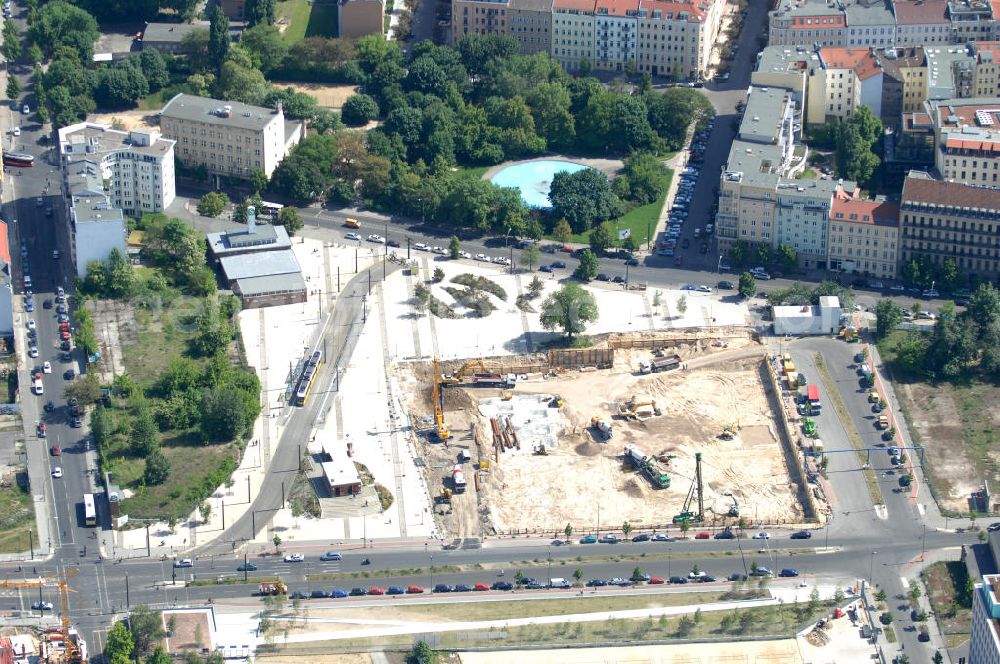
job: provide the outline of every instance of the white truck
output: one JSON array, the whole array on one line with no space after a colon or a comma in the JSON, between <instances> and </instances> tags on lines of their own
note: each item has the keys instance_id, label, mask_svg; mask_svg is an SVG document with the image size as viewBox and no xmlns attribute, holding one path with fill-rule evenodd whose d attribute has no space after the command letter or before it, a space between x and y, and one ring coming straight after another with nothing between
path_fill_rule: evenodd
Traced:
<instances>
[{"instance_id":1,"label":"white truck","mask_svg":"<svg viewBox=\"0 0 1000 664\"><path fill-rule=\"evenodd\" d=\"M455 465L452 471L452 479L455 493L461 493L465 492L467 485L466 479L463 471L461 465Z\"/></svg>"},{"instance_id":2,"label":"white truck","mask_svg":"<svg viewBox=\"0 0 1000 664\"><path fill-rule=\"evenodd\" d=\"M44 393L44 389L41 372L35 372L33 382L33 387L32 387L34 394L38 395L42 395Z\"/></svg>"}]
</instances>

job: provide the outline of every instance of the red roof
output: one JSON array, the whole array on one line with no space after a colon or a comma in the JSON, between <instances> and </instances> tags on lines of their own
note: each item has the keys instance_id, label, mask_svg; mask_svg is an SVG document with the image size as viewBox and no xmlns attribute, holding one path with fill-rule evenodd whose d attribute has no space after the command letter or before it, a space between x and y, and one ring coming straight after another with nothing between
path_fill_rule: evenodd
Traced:
<instances>
[{"instance_id":1,"label":"red roof","mask_svg":"<svg viewBox=\"0 0 1000 664\"><path fill-rule=\"evenodd\" d=\"M960 149L965 150L971 150L985 152L992 152L1000 154L1000 143L994 141L975 139L958 139L949 137L946 142L945 147L950 150Z\"/></svg>"},{"instance_id":2,"label":"red roof","mask_svg":"<svg viewBox=\"0 0 1000 664\"><path fill-rule=\"evenodd\" d=\"M0 220L0 258L9 265L11 261L8 233L8 227L5 221Z\"/></svg>"},{"instance_id":3,"label":"red roof","mask_svg":"<svg viewBox=\"0 0 1000 664\"><path fill-rule=\"evenodd\" d=\"M886 201L877 201L855 198L839 189L833 198L830 215L830 220L840 222L892 226L897 226L899 222L899 208L897 204Z\"/></svg>"},{"instance_id":4,"label":"red roof","mask_svg":"<svg viewBox=\"0 0 1000 664\"><path fill-rule=\"evenodd\" d=\"M922 25L938 23L944 24L948 22L946 17L947 1L943 0L896 1L893 6L897 25Z\"/></svg>"},{"instance_id":5,"label":"red roof","mask_svg":"<svg viewBox=\"0 0 1000 664\"><path fill-rule=\"evenodd\" d=\"M797 30L801 30L821 28L841 28L845 27L845 19L843 15L824 15L817 16L797 17L793 18L790 29Z\"/></svg>"},{"instance_id":6,"label":"red roof","mask_svg":"<svg viewBox=\"0 0 1000 664\"><path fill-rule=\"evenodd\" d=\"M820 48L820 59L828 69L852 69L860 80L866 80L880 72L881 68L878 61L870 49L831 47Z\"/></svg>"},{"instance_id":7,"label":"red roof","mask_svg":"<svg viewBox=\"0 0 1000 664\"><path fill-rule=\"evenodd\" d=\"M553 9L556 10L573 10L579 12L593 13L595 8L596 3L595 0L554 0Z\"/></svg>"},{"instance_id":8,"label":"red roof","mask_svg":"<svg viewBox=\"0 0 1000 664\"><path fill-rule=\"evenodd\" d=\"M666 0L640 0L640 8L646 10L647 19L652 16L654 10L659 10L661 13L660 20L667 19L668 15L676 21L681 13L687 13L689 21L699 22L704 20L705 17L703 9L694 3L684 2L673 2Z\"/></svg>"},{"instance_id":9,"label":"red roof","mask_svg":"<svg viewBox=\"0 0 1000 664\"><path fill-rule=\"evenodd\" d=\"M600 16L606 15L623 17L626 16L635 16L638 10L639 4L639 0L596 0L595 13Z\"/></svg>"}]
</instances>

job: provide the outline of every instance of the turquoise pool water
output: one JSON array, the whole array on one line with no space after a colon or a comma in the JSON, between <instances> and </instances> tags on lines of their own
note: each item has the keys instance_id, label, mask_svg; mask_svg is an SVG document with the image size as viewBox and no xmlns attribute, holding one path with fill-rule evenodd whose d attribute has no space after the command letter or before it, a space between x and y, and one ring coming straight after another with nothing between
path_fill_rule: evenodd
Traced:
<instances>
[{"instance_id":1,"label":"turquoise pool water","mask_svg":"<svg viewBox=\"0 0 1000 664\"><path fill-rule=\"evenodd\" d=\"M559 160L540 160L509 166L499 171L491 178L491 182L498 186L519 188L522 199L528 206L538 208L547 208L552 207L548 195L554 175L560 172L572 173L588 168L582 164Z\"/></svg>"}]
</instances>

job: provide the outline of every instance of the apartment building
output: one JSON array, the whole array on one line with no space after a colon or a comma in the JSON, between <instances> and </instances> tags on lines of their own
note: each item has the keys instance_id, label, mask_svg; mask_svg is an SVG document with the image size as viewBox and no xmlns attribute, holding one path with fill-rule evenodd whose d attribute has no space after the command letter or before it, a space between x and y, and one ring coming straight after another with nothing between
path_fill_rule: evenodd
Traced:
<instances>
[{"instance_id":1,"label":"apartment building","mask_svg":"<svg viewBox=\"0 0 1000 664\"><path fill-rule=\"evenodd\" d=\"M639 10L638 33L638 71L663 76L672 76L678 79L703 76L709 64L711 51L721 25L721 12L724 3L714 1L700 4L673 2L658 0L641 0Z\"/></svg>"},{"instance_id":2,"label":"apartment building","mask_svg":"<svg viewBox=\"0 0 1000 664\"><path fill-rule=\"evenodd\" d=\"M950 44L952 39L951 23L947 16L947 0L893 0L892 7L896 22L895 45L902 48Z\"/></svg>"},{"instance_id":3,"label":"apartment building","mask_svg":"<svg viewBox=\"0 0 1000 664\"><path fill-rule=\"evenodd\" d=\"M456 44L464 36L468 34L505 34L507 30L507 18L508 0L452 0L452 43Z\"/></svg>"},{"instance_id":4,"label":"apartment building","mask_svg":"<svg viewBox=\"0 0 1000 664\"><path fill-rule=\"evenodd\" d=\"M121 131L102 124L82 122L59 129L60 152L64 172L69 173L91 167L102 180L102 191L108 195L109 202L129 215L137 217L147 213L161 212L171 204L175 197L174 158L175 141L163 138L155 131Z\"/></svg>"},{"instance_id":5,"label":"apartment building","mask_svg":"<svg viewBox=\"0 0 1000 664\"><path fill-rule=\"evenodd\" d=\"M540 52L550 53L552 49L552 15L553 0L510 0L507 10L507 24L509 33L517 39L520 45L522 54L528 55Z\"/></svg>"},{"instance_id":6,"label":"apartment building","mask_svg":"<svg viewBox=\"0 0 1000 664\"><path fill-rule=\"evenodd\" d=\"M845 10L847 21L847 46L852 47L865 47L888 48L895 46L896 38L896 21L887 0L859 0L855 3L848 5Z\"/></svg>"},{"instance_id":7,"label":"apartment building","mask_svg":"<svg viewBox=\"0 0 1000 664\"><path fill-rule=\"evenodd\" d=\"M1000 41L983 41L970 44L974 59L974 75L972 89L972 96L979 97L1000 97Z\"/></svg>"},{"instance_id":8,"label":"apartment building","mask_svg":"<svg viewBox=\"0 0 1000 664\"><path fill-rule=\"evenodd\" d=\"M928 114L934 126L935 140L935 168L944 179L1000 188L1000 101L994 98L932 100L927 103ZM993 193L1000 200L1000 191Z\"/></svg>"},{"instance_id":9,"label":"apartment building","mask_svg":"<svg viewBox=\"0 0 1000 664\"><path fill-rule=\"evenodd\" d=\"M593 67L600 70L621 72L635 65L637 42L639 0L596 0L594 11L594 39L595 47L592 59Z\"/></svg>"},{"instance_id":10,"label":"apartment building","mask_svg":"<svg viewBox=\"0 0 1000 664\"><path fill-rule=\"evenodd\" d=\"M838 185L833 195L829 215L829 270L852 274L858 274L884 279L896 279L899 245L899 205L884 199L868 200L860 199L860 190L849 183Z\"/></svg>"},{"instance_id":11,"label":"apartment building","mask_svg":"<svg viewBox=\"0 0 1000 664\"><path fill-rule=\"evenodd\" d=\"M929 48L925 49L927 60L927 98L932 100L947 99L957 97L971 97L973 88L975 69L974 58L968 46L964 45L953 45L953 46Z\"/></svg>"},{"instance_id":12,"label":"apartment building","mask_svg":"<svg viewBox=\"0 0 1000 664\"><path fill-rule=\"evenodd\" d=\"M912 171L904 181L900 206L901 224L901 243L900 262L904 264L918 255L926 255L936 264L942 264L945 258L954 258L961 273L993 280L1000 277L1000 196L997 188L933 179L926 173Z\"/></svg>"},{"instance_id":13,"label":"apartment building","mask_svg":"<svg viewBox=\"0 0 1000 664\"><path fill-rule=\"evenodd\" d=\"M952 29L952 42L962 44L972 41L994 41L1000 39L1000 4L994 0L948 0L948 14Z\"/></svg>"},{"instance_id":14,"label":"apartment building","mask_svg":"<svg viewBox=\"0 0 1000 664\"><path fill-rule=\"evenodd\" d=\"M821 67L814 86L810 84L808 117L807 122L814 124L825 122L832 118L847 119L861 106L868 106L877 118L881 115L883 73L879 57L872 48L845 48L823 47L818 52Z\"/></svg>"},{"instance_id":15,"label":"apartment building","mask_svg":"<svg viewBox=\"0 0 1000 664\"><path fill-rule=\"evenodd\" d=\"M594 15L596 4L595 0L554 0L552 10L552 56L568 71L577 71L582 67L589 68L594 53L595 41L595 24Z\"/></svg>"},{"instance_id":16,"label":"apartment building","mask_svg":"<svg viewBox=\"0 0 1000 664\"><path fill-rule=\"evenodd\" d=\"M204 166L212 175L247 178L254 169L260 169L270 177L277 165L302 138L303 123L285 120L282 108L272 109L179 93L165 105L160 114L160 122L163 135L177 142L177 158L187 168Z\"/></svg>"},{"instance_id":17,"label":"apartment building","mask_svg":"<svg viewBox=\"0 0 1000 664\"><path fill-rule=\"evenodd\" d=\"M973 610L969 645L968 662L976 664L1000 664L1000 614L1000 575L983 575L980 582L975 583L973 597Z\"/></svg>"},{"instance_id":18,"label":"apartment building","mask_svg":"<svg viewBox=\"0 0 1000 664\"><path fill-rule=\"evenodd\" d=\"M922 111L927 97L927 76L926 55L923 48L918 47L886 49L879 60L883 70L881 118L886 126L895 127L899 125L902 114Z\"/></svg>"},{"instance_id":19,"label":"apartment building","mask_svg":"<svg viewBox=\"0 0 1000 664\"><path fill-rule=\"evenodd\" d=\"M777 87L789 90L800 109L806 109L808 85L810 78L819 66L819 56L804 46L766 46L758 55L755 69L751 74L751 85L761 87Z\"/></svg>"},{"instance_id":20,"label":"apartment building","mask_svg":"<svg viewBox=\"0 0 1000 664\"><path fill-rule=\"evenodd\" d=\"M843 47L848 45L847 12L835 3L824 0L815 0L787 1L783 0L778 9L769 12L769 45L783 45L812 47L817 44L823 47Z\"/></svg>"},{"instance_id":21,"label":"apartment building","mask_svg":"<svg viewBox=\"0 0 1000 664\"><path fill-rule=\"evenodd\" d=\"M338 36L342 38L350 38L355 39L370 35L383 35L385 28L384 20L386 7L384 0L340 0L337 4L338 28Z\"/></svg>"}]
</instances>

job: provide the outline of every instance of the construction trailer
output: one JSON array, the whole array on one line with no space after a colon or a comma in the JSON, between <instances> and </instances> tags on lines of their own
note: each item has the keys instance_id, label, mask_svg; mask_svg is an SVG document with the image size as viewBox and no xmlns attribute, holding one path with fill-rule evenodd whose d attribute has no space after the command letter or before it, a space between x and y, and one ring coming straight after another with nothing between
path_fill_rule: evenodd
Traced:
<instances>
[{"instance_id":1,"label":"construction trailer","mask_svg":"<svg viewBox=\"0 0 1000 664\"><path fill-rule=\"evenodd\" d=\"M666 465L655 456L647 455L635 446L630 444L624 447L624 457L630 464L645 475L655 489L665 489L670 487L671 481L669 474L666 471Z\"/></svg>"}]
</instances>

